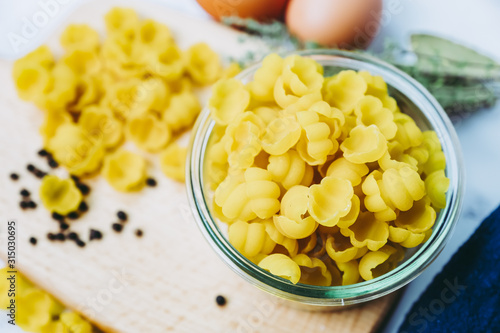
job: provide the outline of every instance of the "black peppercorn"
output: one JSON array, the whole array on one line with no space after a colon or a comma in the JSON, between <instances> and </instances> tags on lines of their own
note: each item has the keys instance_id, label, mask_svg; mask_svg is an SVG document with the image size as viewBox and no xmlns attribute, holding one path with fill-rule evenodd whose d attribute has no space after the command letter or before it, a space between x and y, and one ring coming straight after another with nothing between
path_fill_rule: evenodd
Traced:
<instances>
[{"instance_id":1,"label":"black peppercorn","mask_svg":"<svg viewBox=\"0 0 500 333\"><path fill-rule=\"evenodd\" d=\"M102 233L99 231L94 229L90 229L90 235L89 240L91 241L95 239L102 239Z\"/></svg>"},{"instance_id":2,"label":"black peppercorn","mask_svg":"<svg viewBox=\"0 0 500 333\"><path fill-rule=\"evenodd\" d=\"M63 216L60 214L56 212L53 212L52 214L52 218L58 221L62 221L64 220L64 216Z\"/></svg>"},{"instance_id":3,"label":"black peppercorn","mask_svg":"<svg viewBox=\"0 0 500 333\"><path fill-rule=\"evenodd\" d=\"M222 306L224 306L226 303L226 298L220 295L216 297L216 301L217 305Z\"/></svg>"},{"instance_id":4,"label":"black peppercorn","mask_svg":"<svg viewBox=\"0 0 500 333\"><path fill-rule=\"evenodd\" d=\"M34 209L38 206L37 205L34 201L28 201L28 208Z\"/></svg>"},{"instance_id":5,"label":"black peppercorn","mask_svg":"<svg viewBox=\"0 0 500 333\"><path fill-rule=\"evenodd\" d=\"M11 179L15 181L19 179L19 175L15 173L11 173L10 176Z\"/></svg>"},{"instance_id":6,"label":"black peppercorn","mask_svg":"<svg viewBox=\"0 0 500 333\"><path fill-rule=\"evenodd\" d=\"M30 164L27 165L27 170L30 172L34 172L36 169L34 165Z\"/></svg>"},{"instance_id":7,"label":"black peppercorn","mask_svg":"<svg viewBox=\"0 0 500 333\"><path fill-rule=\"evenodd\" d=\"M47 236L48 239L52 241L56 239L56 235L52 233L48 233Z\"/></svg>"},{"instance_id":8,"label":"black peppercorn","mask_svg":"<svg viewBox=\"0 0 500 333\"><path fill-rule=\"evenodd\" d=\"M126 213L122 211L118 211L117 214L118 219L122 221L127 221L128 217Z\"/></svg>"},{"instance_id":9,"label":"black peppercorn","mask_svg":"<svg viewBox=\"0 0 500 333\"><path fill-rule=\"evenodd\" d=\"M137 229L135 232L136 236L138 237L142 237L143 233L144 232L140 229Z\"/></svg>"},{"instance_id":10,"label":"black peppercorn","mask_svg":"<svg viewBox=\"0 0 500 333\"><path fill-rule=\"evenodd\" d=\"M24 189L23 188L20 192L20 195L24 197L28 197L30 196L30 192L28 190Z\"/></svg>"},{"instance_id":11,"label":"black peppercorn","mask_svg":"<svg viewBox=\"0 0 500 333\"><path fill-rule=\"evenodd\" d=\"M48 162L49 167L52 168L56 168L60 165L53 159L49 159Z\"/></svg>"},{"instance_id":12,"label":"black peppercorn","mask_svg":"<svg viewBox=\"0 0 500 333\"><path fill-rule=\"evenodd\" d=\"M85 242L81 241L83 240L77 239L76 242L77 246L82 247L84 247L86 245Z\"/></svg>"},{"instance_id":13,"label":"black peppercorn","mask_svg":"<svg viewBox=\"0 0 500 333\"><path fill-rule=\"evenodd\" d=\"M60 222L60 229L62 230L66 230L70 227L69 226L68 224L64 222Z\"/></svg>"},{"instance_id":14,"label":"black peppercorn","mask_svg":"<svg viewBox=\"0 0 500 333\"><path fill-rule=\"evenodd\" d=\"M36 245L37 243L37 239L35 237L31 237L29 240L32 245Z\"/></svg>"},{"instance_id":15,"label":"black peppercorn","mask_svg":"<svg viewBox=\"0 0 500 333\"><path fill-rule=\"evenodd\" d=\"M40 179L44 178L47 174L47 173L40 170L35 170L34 173L35 177L39 178Z\"/></svg>"},{"instance_id":16,"label":"black peppercorn","mask_svg":"<svg viewBox=\"0 0 500 333\"><path fill-rule=\"evenodd\" d=\"M42 157L44 157L48 155L48 152L44 149L42 149L38 151L38 155Z\"/></svg>"},{"instance_id":17,"label":"black peppercorn","mask_svg":"<svg viewBox=\"0 0 500 333\"><path fill-rule=\"evenodd\" d=\"M72 175L70 176L72 180L76 183L79 183L80 181L79 177L75 176L76 175Z\"/></svg>"},{"instance_id":18,"label":"black peppercorn","mask_svg":"<svg viewBox=\"0 0 500 333\"><path fill-rule=\"evenodd\" d=\"M79 239L78 234L74 232L70 232L67 237L72 240L76 240Z\"/></svg>"},{"instance_id":19,"label":"black peppercorn","mask_svg":"<svg viewBox=\"0 0 500 333\"><path fill-rule=\"evenodd\" d=\"M79 217L79 216L78 212L74 211L72 212L71 212L66 216L70 219L78 219Z\"/></svg>"},{"instance_id":20,"label":"black peppercorn","mask_svg":"<svg viewBox=\"0 0 500 333\"><path fill-rule=\"evenodd\" d=\"M23 209L23 210L28 208L29 206L28 202L26 201L21 201L19 204L21 209Z\"/></svg>"},{"instance_id":21,"label":"black peppercorn","mask_svg":"<svg viewBox=\"0 0 500 333\"><path fill-rule=\"evenodd\" d=\"M78 209L80 212L84 212L88 211L88 206L86 202L84 201L82 201L79 206Z\"/></svg>"},{"instance_id":22,"label":"black peppercorn","mask_svg":"<svg viewBox=\"0 0 500 333\"><path fill-rule=\"evenodd\" d=\"M147 186L154 187L157 185L157 181L155 179L151 178L147 178L146 182Z\"/></svg>"},{"instance_id":23,"label":"black peppercorn","mask_svg":"<svg viewBox=\"0 0 500 333\"><path fill-rule=\"evenodd\" d=\"M66 237L63 233L59 233L57 234L56 235L56 239L62 241L63 241L67 238Z\"/></svg>"},{"instance_id":24,"label":"black peppercorn","mask_svg":"<svg viewBox=\"0 0 500 333\"><path fill-rule=\"evenodd\" d=\"M87 185L82 183L78 183L77 186L78 190L79 189L83 196L84 195L88 195L90 191L90 187Z\"/></svg>"},{"instance_id":25,"label":"black peppercorn","mask_svg":"<svg viewBox=\"0 0 500 333\"><path fill-rule=\"evenodd\" d=\"M123 225L118 223L113 223L112 225L112 229L117 232L121 232L123 229Z\"/></svg>"}]
</instances>

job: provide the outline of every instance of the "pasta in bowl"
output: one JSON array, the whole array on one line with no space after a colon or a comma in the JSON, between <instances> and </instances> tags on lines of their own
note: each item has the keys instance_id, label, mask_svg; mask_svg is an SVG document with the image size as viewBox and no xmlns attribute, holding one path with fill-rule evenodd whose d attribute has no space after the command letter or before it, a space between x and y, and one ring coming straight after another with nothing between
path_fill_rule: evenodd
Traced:
<instances>
[{"instance_id":1,"label":"pasta in bowl","mask_svg":"<svg viewBox=\"0 0 500 333\"><path fill-rule=\"evenodd\" d=\"M255 286L284 299L321 308L355 304L383 296L407 284L425 269L439 254L450 235L460 212L462 193L462 160L456 134L447 116L431 95L419 84L393 67L369 56L338 50L317 50L296 53L283 58L273 54L233 79L218 82L214 87L212 97L195 124L186 176L190 203L199 227L215 251L237 273Z\"/></svg>"}]
</instances>

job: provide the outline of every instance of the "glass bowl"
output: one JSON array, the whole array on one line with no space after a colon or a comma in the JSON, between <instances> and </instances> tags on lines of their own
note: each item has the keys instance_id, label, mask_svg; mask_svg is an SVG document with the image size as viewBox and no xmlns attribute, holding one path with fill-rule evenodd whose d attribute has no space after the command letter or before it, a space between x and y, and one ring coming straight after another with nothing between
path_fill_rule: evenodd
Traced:
<instances>
[{"instance_id":1,"label":"glass bowl","mask_svg":"<svg viewBox=\"0 0 500 333\"><path fill-rule=\"evenodd\" d=\"M218 221L211 213L209 191L204 182L204 162L206 150L214 123L210 118L207 107L202 111L193 130L186 174L186 184L191 208L200 229L212 248L226 264L240 276L253 285L271 294L300 305L315 309L329 309L366 302L386 295L404 286L417 277L438 256L450 236L458 218L461 206L463 190L463 164L458 138L451 122L439 104L423 86L407 75L396 68L371 56L346 51L332 50L313 50L294 53L315 60L324 67L329 76L343 69L366 70L373 75L382 76L388 85L390 95L398 101L401 111L411 116L422 130L430 129L435 131L440 139L447 163L445 172L450 181L447 197L446 207L440 211L435 222L432 235L427 242L412 251L408 251L404 260L395 269L374 279L351 285L325 287L301 284L293 284L289 281L271 274L254 264L236 250L228 241L226 231L221 228ZM261 64L256 64L241 72L236 78L245 83L249 82Z\"/></svg>"}]
</instances>

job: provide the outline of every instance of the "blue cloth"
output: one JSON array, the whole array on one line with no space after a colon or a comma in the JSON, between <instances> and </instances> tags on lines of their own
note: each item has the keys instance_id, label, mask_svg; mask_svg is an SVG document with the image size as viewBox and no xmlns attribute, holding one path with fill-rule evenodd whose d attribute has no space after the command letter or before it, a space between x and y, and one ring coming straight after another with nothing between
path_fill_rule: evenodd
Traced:
<instances>
[{"instance_id":1,"label":"blue cloth","mask_svg":"<svg viewBox=\"0 0 500 333\"><path fill-rule=\"evenodd\" d=\"M400 332L412 333L417 332L467 332L476 333L485 332L500 333L500 206L484 221L470 238L454 255L414 305L400 328Z\"/></svg>"}]
</instances>

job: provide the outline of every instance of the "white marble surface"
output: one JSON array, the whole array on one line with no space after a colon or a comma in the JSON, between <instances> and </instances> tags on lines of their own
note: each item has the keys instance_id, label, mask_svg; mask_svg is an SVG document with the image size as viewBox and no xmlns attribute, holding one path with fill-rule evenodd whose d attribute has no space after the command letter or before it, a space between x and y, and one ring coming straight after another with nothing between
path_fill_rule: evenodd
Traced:
<instances>
[{"instance_id":1,"label":"white marble surface","mask_svg":"<svg viewBox=\"0 0 500 333\"><path fill-rule=\"evenodd\" d=\"M500 202L500 179L498 172L500 161L500 104L493 108L482 111L456 125L457 130L462 146L466 171L465 183L466 187L463 211L454 234L441 255L426 271L407 287L401 301L384 332L395 332L413 304L438 272L465 240L467 240L480 223ZM500 29L500 3L494 0L422 0L416 1L406 0L385 0L385 8L388 16L381 32L373 44L378 49L386 36L405 44L410 33L420 31L431 32L454 38L478 49L500 61L500 44L497 39ZM42 42L48 36L53 28L62 22L67 14L78 7L78 3L86 0L65 0L66 4L60 6L59 10L35 36L28 40L23 50L15 53L7 38L7 32L18 31L23 17L28 17L40 11L40 2L45 3L51 0L24 0L22 1L0 1L0 57L13 58ZM161 3L199 17L207 17L205 13L198 7L194 0L149 0ZM0 324L0 332L18 332L18 329L13 329L2 320ZM392 13L387 10L393 8Z\"/></svg>"}]
</instances>

